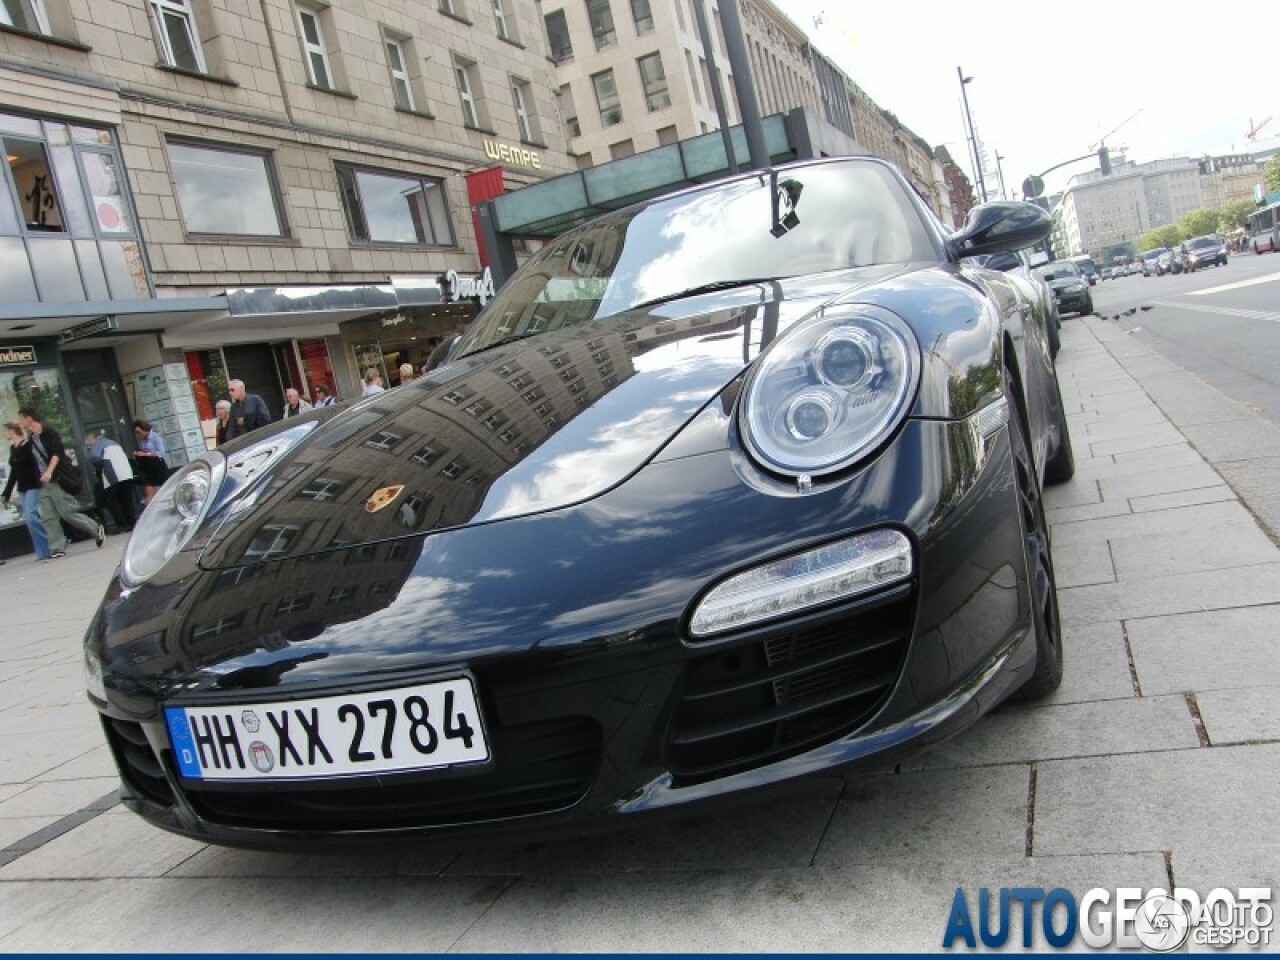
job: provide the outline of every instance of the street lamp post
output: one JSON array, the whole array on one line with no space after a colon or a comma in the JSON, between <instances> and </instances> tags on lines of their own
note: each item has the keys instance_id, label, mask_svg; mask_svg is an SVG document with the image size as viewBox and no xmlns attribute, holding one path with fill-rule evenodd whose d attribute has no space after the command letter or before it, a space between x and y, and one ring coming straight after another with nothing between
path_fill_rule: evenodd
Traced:
<instances>
[{"instance_id":1,"label":"street lamp post","mask_svg":"<svg viewBox=\"0 0 1280 960\"><path fill-rule=\"evenodd\" d=\"M996 154L997 174L998 174L1001 199L1004 200L1008 198L1002 167L1002 161L1004 158L997 150Z\"/></svg>"},{"instance_id":2,"label":"street lamp post","mask_svg":"<svg viewBox=\"0 0 1280 960\"><path fill-rule=\"evenodd\" d=\"M974 78L964 76L962 69L958 65L957 72L961 87L963 105L974 164L974 169L978 182L981 198L984 204L987 200L987 193L981 166L977 140L967 98L966 86Z\"/></svg>"}]
</instances>

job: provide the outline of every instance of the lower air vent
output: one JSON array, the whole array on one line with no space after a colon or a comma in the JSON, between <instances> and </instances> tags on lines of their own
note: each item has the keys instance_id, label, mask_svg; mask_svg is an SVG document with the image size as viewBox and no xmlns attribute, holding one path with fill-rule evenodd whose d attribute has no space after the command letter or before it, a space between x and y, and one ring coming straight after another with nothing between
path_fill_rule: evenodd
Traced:
<instances>
[{"instance_id":1,"label":"lower air vent","mask_svg":"<svg viewBox=\"0 0 1280 960\"><path fill-rule=\"evenodd\" d=\"M109 743L124 781L135 793L148 800L166 806L173 806L175 798L158 759L139 723L104 717L102 719Z\"/></svg>"},{"instance_id":2,"label":"lower air vent","mask_svg":"<svg viewBox=\"0 0 1280 960\"><path fill-rule=\"evenodd\" d=\"M765 765L845 736L866 724L886 701L901 672L911 632L912 595L905 586L878 601L796 626L783 625L755 632L749 638L689 662L668 745L668 766L683 783L698 782Z\"/></svg>"},{"instance_id":3,"label":"lower air vent","mask_svg":"<svg viewBox=\"0 0 1280 960\"><path fill-rule=\"evenodd\" d=\"M588 790L599 762L602 741L599 726L585 718L568 718L489 730L494 763L492 770L451 776L385 780L376 784L371 778L324 786L255 785L252 790L190 788L189 798L202 817L223 825L265 829L302 830L361 830L440 826L518 817L549 812L574 805Z\"/></svg>"}]
</instances>

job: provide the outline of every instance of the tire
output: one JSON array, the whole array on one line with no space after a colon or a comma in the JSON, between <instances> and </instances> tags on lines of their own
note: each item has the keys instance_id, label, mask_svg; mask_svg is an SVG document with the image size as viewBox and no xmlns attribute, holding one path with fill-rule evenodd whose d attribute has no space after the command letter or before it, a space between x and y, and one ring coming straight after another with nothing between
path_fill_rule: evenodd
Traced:
<instances>
[{"instance_id":1,"label":"tire","mask_svg":"<svg viewBox=\"0 0 1280 960\"><path fill-rule=\"evenodd\" d=\"M1060 319L1056 307L1052 316L1047 319L1046 326L1047 341L1051 358L1056 358L1060 348Z\"/></svg>"},{"instance_id":2,"label":"tire","mask_svg":"<svg viewBox=\"0 0 1280 960\"><path fill-rule=\"evenodd\" d=\"M1031 675L1017 692L1019 699L1039 699L1059 688L1063 673L1062 643L1054 574L1041 492L1020 409L1010 409L1009 435L1014 464L1016 491L1028 589L1030 595L1032 628L1036 653L1036 665Z\"/></svg>"},{"instance_id":3,"label":"tire","mask_svg":"<svg viewBox=\"0 0 1280 960\"><path fill-rule=\"evenodd\" d=\"M1074 476L1074 455L1069 432L1069 426L1062 401L1060 389L1055 374L1054 387L1058 407L1057 424L1059 441L1057 445L1048 455L1045 466L1045 477L1044 481L1046 485L1055 485L1067 482Z\"/></svg>"}]
</instances>

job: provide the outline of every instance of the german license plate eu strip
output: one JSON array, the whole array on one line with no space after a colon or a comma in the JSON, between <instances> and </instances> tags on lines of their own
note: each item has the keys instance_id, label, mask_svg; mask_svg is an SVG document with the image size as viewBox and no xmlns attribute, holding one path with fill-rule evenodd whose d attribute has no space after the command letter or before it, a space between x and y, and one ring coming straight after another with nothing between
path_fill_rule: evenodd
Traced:
<instances>
[{"instance_id":1,"label":"german license plate eu strip","mask_svg":"<svg viewBox=\"0 0 1280 960\"><path fill-rule=\"evenodd\" d=\"M300 700L227 706L165 708L165 717L178 768L183 778L212 781L312 779L413 771L486 761L490 755L471 679L462 677L405 688Z\"/></svg>"}]
</instances>

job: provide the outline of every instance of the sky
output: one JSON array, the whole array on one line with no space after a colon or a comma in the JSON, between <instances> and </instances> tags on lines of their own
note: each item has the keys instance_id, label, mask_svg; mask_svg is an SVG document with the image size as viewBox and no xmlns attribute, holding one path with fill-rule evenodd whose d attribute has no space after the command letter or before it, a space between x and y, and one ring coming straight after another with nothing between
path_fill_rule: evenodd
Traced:
<instances>
[{"instance_id":1,"label":"sky","mask_svg":"<svg viewBox=\"0 0 1280 960\"><path fill-rule=\"evenodd\" d=\"M1240 0L1200 8L1168 2L1101 2L1090 0L1042 5L1006 0L943 4L930 0L773 0L813 41L879 104L932 146L944 145L973 180L957 66L973 79L966 86L974 126L992 158L999 152L1007 191L1020 196L1022 179L1063 161L1094 152L1101 140L1135 163L1246 150L1250 125L1274 117L1258 136L1259 141L1280 136L1280 89L1275 71L1280 29L1280 1ZM1045 177L1048 193L1063 189L1073 174L1098 168L1096 161L1075 163Z\"/></svg>"}]
</instances>

